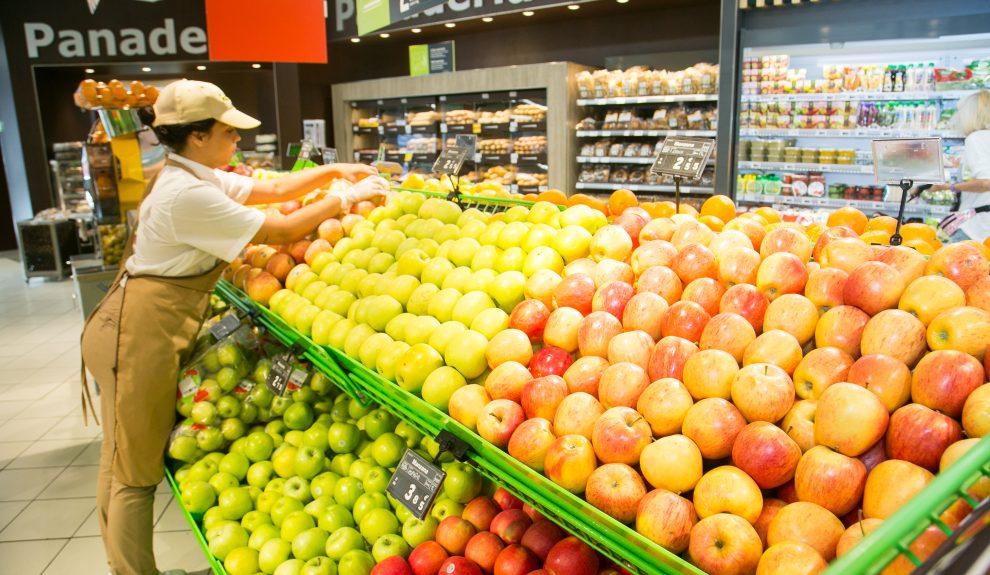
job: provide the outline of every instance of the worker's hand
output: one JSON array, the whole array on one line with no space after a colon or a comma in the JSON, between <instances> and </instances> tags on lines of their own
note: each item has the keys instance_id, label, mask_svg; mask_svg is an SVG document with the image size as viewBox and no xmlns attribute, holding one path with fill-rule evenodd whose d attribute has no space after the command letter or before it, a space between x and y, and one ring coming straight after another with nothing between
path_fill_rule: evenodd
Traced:
<instances>
[{"instance_id":1,"label":"worker's hand","mask_svg":"<svg viewBox=\"0 0 990 575\"><path fill-rule=\"evenodd\" d=\"M950 183L937 183L930 186L927 191L936 192L950 189Z\"/></svg>"},{"instance_id":2,"label":"worker's hand","mask_svg":"<svg viewBox=\"0 0 990 575\"><path fill-rule=\"evenodd\" d=\"M354 204L361 201L370 200L386 194L390 188L390 182L379 176L375 175L363 179L349 188L340 192L337 194L342 203L342 208L345 212Z\"/></svg>"},{"instance_id":3,"label":"worker's hand","mask_svg":"<svg viewBox=\"0 0 990 575\"><path fill-rule=\"evenodd\" d=\"M371 166L361 164L341 163L331 165L343 178L353 182L358 182L366 178L377 175L378 171Z\"/></svg>"}]
</instances>

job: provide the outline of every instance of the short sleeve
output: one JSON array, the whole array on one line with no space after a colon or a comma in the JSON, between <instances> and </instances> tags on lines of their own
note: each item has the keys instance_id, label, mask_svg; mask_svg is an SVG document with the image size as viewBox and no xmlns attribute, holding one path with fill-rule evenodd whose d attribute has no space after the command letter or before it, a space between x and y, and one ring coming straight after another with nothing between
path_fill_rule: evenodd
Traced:
<instances>
[{"instance_id":1,"label":"short sleeve","mask_svg":"<svg viewBox=\"0 0 990 575\"><path fill-rule=\"evenodd\" d=\"M218 179L225 194L239 204L244 204L247 200L251 193L255 182L253 178L232 172L216 169L214 172Z\"/></svg>"},{"instance_id":2,"label":"short sleeve","mask_svg":"<svg viewBox=\"0 0 990 575\"><path fill-rule=\"evenodd\" d=\"M264 212L243 206L210 185L194 185L180 192L175 198L171 207L171 218L174 228L176 241L186 244L228 262L233 260L260 229L265 220Z\"/></svg>"},{"instance_id":3,"label":"short sleeve","mask_svg":"<svg viewBox=\"0 0 990 575\"><path fill-rule=\"evenodd\" d=\"M965 145L965 162L969 172L969 176L974 179L990 179L990 130L980 130L971 134L966 138Z\"/></svg>"}]
</instances>

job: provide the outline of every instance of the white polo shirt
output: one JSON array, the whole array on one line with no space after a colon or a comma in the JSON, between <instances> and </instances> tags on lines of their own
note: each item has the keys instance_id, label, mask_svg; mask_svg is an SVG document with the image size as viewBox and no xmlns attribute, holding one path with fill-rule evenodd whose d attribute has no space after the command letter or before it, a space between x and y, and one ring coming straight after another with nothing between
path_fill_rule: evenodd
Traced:
<instances>
[{"instance_id":1,"label":"white polo shirt","mask_svg":"<svg viewBox=\"0 0 990 575\"><path fill-rule=\"evenodd\" d=\"M254 182L252 178L207 167L172 152L168 158L190 169L193 175L181 168L167 165L162 169L154 186L140 206L138 231L133 255L125 262L129 275L185 276L202 274L215 266L218 260L231 261L239 254L265 221L265 213L242 205L250 195Z\"/></svg>"},{"instance_id":2,"label":"white polo shirt","mask_svg":"<svg viewBox=\"0 0 990 575\"><path fill-rule=\"evenodd\" d=\"M990 179L990 130L980 130L970 133L965 140L964 159L965 179ZM963 225L961 229L972 239L981 242L990 235L990 213L979 213ZM990 204L990 193L984 192L962 192L960 200L960 210L971 209Z\"/></svg>"}]
</instances>

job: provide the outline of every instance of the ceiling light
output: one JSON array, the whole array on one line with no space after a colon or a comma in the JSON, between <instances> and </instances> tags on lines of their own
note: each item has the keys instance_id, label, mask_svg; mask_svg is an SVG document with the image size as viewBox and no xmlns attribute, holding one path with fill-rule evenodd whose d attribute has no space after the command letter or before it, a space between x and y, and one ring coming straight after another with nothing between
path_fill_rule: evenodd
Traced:
<instances>
[{"instance_id":1,"label":"ceiling light","mask_svg":"<svg viewBox=\"0 0 990 575\"><path fill-rule=\"evenodd\" d=\"M628 3L629 0L615 0L618 2L616 3L623 4Z\"/></svg>"},{"instance_id":2,"label":"ceiling light","mask_svg":"<svg viewBox=\"0 0 990 575\"><path fill-rule=\"evenodd\" d=\"M261 65L257 63L253 64L252 63L252 68L256 69L260 69L261 67Z\"/></svg>"},{"instance_id":3,"label":"ceiling light","mask_svg":"<svg viewBox=\"0 0 990 575\"><path fill-rule=\"evenodd\" d=\"M411 32L415 34L421 33L422 29L418 28L413 28L412 27Z\"/></svg>"},{"instance_id":4,"label":"ceiling light","mask_svg":"<svg viewBox=\"0 0 990 575\"><path fill-rule=\"evenodd\" d=\"M207 69L205 65L198 65L197 64L196 69L200 71L204 71Z\"/></svg>"},{"instance_id":5,"label":"ceiling light","mask_svg":"<svg viewBox=\"0 0 990 575\"><path fill-rule=\"evenodd\" d=\"M360 38L356 37L352 38L349 40L353 43L358 43L361 41Z\"/></svg>"},{"instance_id":6,"label":"ceiling light","mask_svg":"<svg viewBox=\"0 0 990 575\"><path fill-rule=\"evenodd\" d=\"M143 67L140 69L144 72L151 72L151 68L149 67Z\"/></svg>"},{"instance_id":7,"label":"ceiling light","mask_svg":"<svg viewBox=\"0 0 990 575\"><path fill-rule=\"evenodd\" d=\"M86 68L84 73L91 74L95 73L95 70L92 68Z\"/></svg>"},{"instance_id":8,"label":"ceiling light","mask_svg":"<svg viewBox=\"0 0 990 575\"><path fill-rule=\"evenodd\" d=\"M453 28L457 25L456 24L452 22L449 22L444 24L444 26L448 28Z\"/></svg>"},{"instance_id":9,"label":"ceiling light","mask_svg":"<svg viewBox=\"0 0 990 575\"><path fill-rule=\"evenodd\" d=\"M581 8L579 7L581 6L574 4L566 6L568 9L574 11L572 10L577 10Z\"/></svg>"},{"instance_id":10,"label":"ceiling light","mask_svg":"<svg viewBox=\"0 0 990 575\"><path fill-rule=\"evenodd\" d=\"M483 17L482 20L483 22L488 23L492 22L495 19L491 17Z\"/></svg>"},{"instance_id":11,"label":"ceiling light","mask_svg":"<svg viewBox=\"0 0 990 575\"><path fill-rule=\"evenodd\" d=\"M382 33L381 35L380 33L380 38L386 39L390 37L390 34L388 33Z\"/></svg>"},{"instance_id":12,"label":"ceiling light","mask_svg":"<svg viewBox=\"0 0 990 575\"><path fill-rule=\"evenodd\" d=\"M523 14L521 15L528 17L532 16L536 13L533 11L525 11L521 13Z\"/></svg>"}]
</instances>

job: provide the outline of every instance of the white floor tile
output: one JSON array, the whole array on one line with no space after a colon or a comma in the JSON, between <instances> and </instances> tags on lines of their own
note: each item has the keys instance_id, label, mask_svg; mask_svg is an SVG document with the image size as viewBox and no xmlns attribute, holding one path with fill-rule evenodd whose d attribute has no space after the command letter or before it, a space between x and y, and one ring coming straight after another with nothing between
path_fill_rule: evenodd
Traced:
<instances>
[{"instance_id":1,"label":"white floor tile","mask_svg":"<svg viewBox=\"0 0 990 575\"><path fill-rule=\"evenodd\" d=\"M8 401L4 401L0 400L0 422L10 419L20 414L28 407L34 403L32 400Z\"/></svg>"},{"instance_id":2,"label":"white floor tile","mask_svg":"<svg viewBox=\"0 0 990 575\"><path fill-rule=\"evenodd\" d=\"M25 368L5 370L0 370L0 383L18 383L29 384L30 382L29 376L35 372L38 368ZM5 342L0 341L0 347Z\"/></svg>"},{"instance_id":3,"label":"white floor tile","mask_svg":"<svg viewBox=\"0 0 990 575\"><path fill-rule=\"evenodd\" d=\"M95 496L90 498L32 501L0 534L0 541L17 541L43 539L51 539L71 537L95 508Z\"/></svg>"},{"instance_id":4,"label":"white floor tile","mask_svg":"<svg viewBox=\"0 0 990 575\"><path fill-rule=\"evenodd\" d=\"M51 417L64 417L69 415L81 413L81 401L78 393L74 394L62 393L61 387L48 395L31 403L13 418L22 419L39 416L36 414L44 414Z\"/></svg>"},{"instance_id":5,"label":"white floor tile","mask_svg":"<svg viewBox=\"0 0 990 575\"><path fill-rule=\"evenodd\" d=\"M40 383L36 379L28 379L23 381L18 385L9 390L0 396L0 400L36 400L43 397L57 388L63 385L64 378L59 378ZM31 378L35 377L35 371L32 372Z\"/></svg>"},{"instance_id":6,"label":"white floor tile","mask_svg":"<svg viewBox=\"0 0 990 575\"><path fill-rule=\"evenodd\" d=\"M70 573L74 575L105 575L109 570L106 560L105 550L100 536L94 537L77 537L70 540L63 548L43 573L45 575L61 575Z\"/></svg>"},{"instance_id":7,"label":"white floor tile","mask_svg":"<svg viewBox=\"0 0 990 575\"><path fill-rule=\"evenodd\" d=\"M38 495L36 499L59 499L88 497L95 496L98 471L98 466L79 466L77 467L68 467Z\"/></svg>"},{"instance_id":8,"label":"white floor tile","mask_svg":"<svg viewBox=\"0 0 990 575\"><path fill-rule=\"evenodd\" d=\"M93 439L77 458L71 462L71 466L84 466L99 465L100 461L100 452L102 441L101 439Z\"/></svg>"},{"instance_id":9,"label":"white floor tile","mask_svg":"<svg viewBox=\"0 0 990 575\"><path fill-rule=\"evenodd\" d=\"M32 575L42 573L67 543L67 539L54 539L50 540L27 541L4 543L0 543L0 573L7 573L21 575Z\"/></svg>"},{"instance_id":10,"label":"white floor tile","mask_svg":"<svg viewBox=\"0 0 990 575\"><path fill-rule=\"evenodd\" d=\"M74 537L82 537L101 536L96 509L94 509L74 535Z\"/></svg>"},{"instance_id":11,"label":"white floor tile","mask_svg":"<svg viewBox=\"0 0 990 575\"><path fill-rule=\"evenodd\" d=\"M0 426L0 436L10 441L27 441L40 439L50 430L62 420L62 418L43 418L10 420Z\"/></svg>"},{"instance_id":12,"label":"white floor tile","mask_svg":"<svg viewBox=\"0 0 990 575\"><path fill-rule=\"evenodd\" d=\"M205 558L204 553L193 535L190 531L180 532L154 533L155 556L160 570L177 569L184 569L189 572L208 568L208 564Z\"/></svg>"},{"instance_id":13,"label":"white floor tile","mask_svg":"<svg viewBox=\"0 0 990 575\"><path fill-rule=\"evenodd\" d=\"M0 532L31 502L25 501L15 501L11 502L0 502Z\"/></svg>"},{"instance_id":14,"label":"white floor tile","mask_svg":"<svg viewBox=\"0 0 990 575\"><path fill-rule=\"evenodd\" d=\"M7 469L13 469L47 467L58 467L63 468L69 465L90 443L85 440L71 439L73 440L41 440L34 443L8 464Z\"/></svg>"},{"instance_id":15,"label":"white floor tile","mask_svg":"<svg viewBox=\"0 0 990 575\"><path fill-rule=\"evenodd\" d=\"M4 470L0 472L0 501L16 501L33 500L63 471L57 468L38 468L34 469Z\"/></svg>"},{"instance_id":16,"label":"white floor tile","mask_svg":"<svg viewBox=\"0 0 990 575\"><path fill-rule=\"evenodd\" d=\"M13 442L0 442L0 469L4 469L17 457L33 443L29 441L15 441Z\"/></svg>"},{"instance_id":17,"label":"white floor tile","mask_svg":"<svg viewBox=\"0 0 990 575\"><path fill-rule=\"evenodd\" d=\"M0 345L0 358L19 357L29 353L38 348L38 344L30 344L14 343L10 344Z\"/></svg>"},{"instance_id":18,"label":"white floor tile","mask_svg":"<svg viewBox=\"0 0 990 575\"><path fill-rule=\"evenodd\" d=\"M190 527L182 512L178 502L173 498L156 524L154 530L158 532L183 531L189 531Z\"/></svg>"},{"instance_id":19,"label":"white floor tile","mask_svg":"<svg viewBox=\"0 0 990 575\"><path fill-rule=\"evenodd\" d=\"M41 439L91 439L97 437L102 432L102 428L90 420L88 424L84 424L82 414L70 414L64 418L44 435Z\"/></svg>"}]
</instances>

